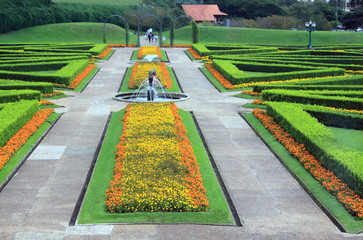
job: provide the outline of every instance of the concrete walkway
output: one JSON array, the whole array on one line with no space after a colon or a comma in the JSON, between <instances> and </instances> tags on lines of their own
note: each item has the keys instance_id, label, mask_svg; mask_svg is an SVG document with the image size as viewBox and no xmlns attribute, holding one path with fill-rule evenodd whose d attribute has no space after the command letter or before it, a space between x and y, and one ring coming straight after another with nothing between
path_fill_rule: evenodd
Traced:
<instances>
[{"instance_id":1,"label":"concrete walkway","mask_svg":"<svg viewBox=\"0 0 363 240\"><path fill-rule=\"evenodd\" d=\"M234 98L218 92L198 69L199 63L191 62L181 49L166 49L172 66L185 93L191 95L189 100L177 103L178 107L193 112L196 118L244 226L238 227L181 224L177 225L140 224L130 225L83 225L69 226L72 214L110 112L124 108L127 104L111 99L119 87L126 68L133 66L127 63L134 49L125 48L116 50L110 60L97 64L102 68L83 93L71 93L74 97L56 100L56 103L66 107L58 110L66 112L21 168L18 173L0 194L0 239L209 239L340 239L348 237L352 239L362 239L363 235L342 234L317 206L250 128L237 112L247 111L240 106L248 101Z\"/></svg>"}]
</instances>

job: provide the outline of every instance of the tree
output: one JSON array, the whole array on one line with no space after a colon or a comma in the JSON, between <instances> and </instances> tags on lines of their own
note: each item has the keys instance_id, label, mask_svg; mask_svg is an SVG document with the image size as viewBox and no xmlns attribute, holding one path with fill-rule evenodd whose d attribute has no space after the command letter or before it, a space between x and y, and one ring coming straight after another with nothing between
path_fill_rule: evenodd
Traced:
<instances>
[{"instance_id":1,"label":"tree","mask_svg":"<svg viewBox=\"0 0 363 240\"><path fill-rule=\"evenodd\" d=\"M353 12L346 13L343 17L341 21L346 30L347 29L355 29L358 27L362 27L363 25L363 7L357 9Z\"/></svg>"},{"instance_id":2,"label":"tree","mask_svg":"<svg viewBox=\"0 0 363 240\"><path fill-rule=\"evenodd\" d=\"M199 28L197 24L194 20L191 21L192 33L192 42L194 43L198 43L199 41L199 36L200 32Z\"/></svg>"}]
</instances>

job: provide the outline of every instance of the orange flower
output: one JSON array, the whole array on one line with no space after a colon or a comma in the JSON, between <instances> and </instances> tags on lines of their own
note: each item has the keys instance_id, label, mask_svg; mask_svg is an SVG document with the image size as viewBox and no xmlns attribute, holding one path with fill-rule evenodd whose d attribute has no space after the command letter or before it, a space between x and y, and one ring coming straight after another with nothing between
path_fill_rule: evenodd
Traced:
<instances>
[{"instance_id":1,"label":"orange flower","mask_svg":"<svg viewBox=\"0 0 363 240\"><path fill-rule=\"evenodd\" d=\"M81 73L72 81L68 87L70 89L75 89L86 76L92 71L95 66L95 64L91 64Z\"/></svg>"},{"instance_id":2,"label":"orange flower","mask_svg":"<svg viewBox=\"0 0 363 240\"><path fill-rule=\"evenodd\" d=\"M225 79L223 75L218 72L214 67L213 69L213 66L209 64L205 64L205 66L218 81L222 84L224 88L229 89L233 89L234 87L234 85L230 83L227 79Z\"/></svg>"},{"instance_id":3,"label":"orange flower","mask_svg":"<svg viewBox=\"0 0 363 240\"><path fill-rule=\"evenodd\" d=\"M54 111L54 109L50 108L46 109L43 109L36 113L31 120L22 127L14 136L10 138L6 144L2 147L0 149L0 169L4 168L3 167L11 158L18 150L19 148L25 144L29 137L33 135L35 132L46 120Z\"/></svg>"},{"instance_id":4,"label":"orange flower","mask_svg":"<svg viewBox=\"0 0 363 240\"><path fill-rule=\"evenodd\" d=\"M363 219L363 199L352 190L340 179L336 177L334 173L326 169L322 165L309 151L305 149L304 145L297 142L275 122L273 118L267 115L266 112L259 109L254 109L253 111L254 115L258 118L268 131L274 136L276 140L283 144L290 153L293 156L300 161L300 162L311 175L322 184L323 187L325 188L340 201L350 214L359 218L359 219Z\"/></svg>"},{"instance_id":5,"label":"orange flower","mask_svg":"<svg viewBox=\"0 0 363 240\"><path fill-rule=\"evenodd\" d=\"M188 48L188 50L191 54L196 60L201 59L201 57L196 51L191 48Z\"/></svg>"}]
</instances>

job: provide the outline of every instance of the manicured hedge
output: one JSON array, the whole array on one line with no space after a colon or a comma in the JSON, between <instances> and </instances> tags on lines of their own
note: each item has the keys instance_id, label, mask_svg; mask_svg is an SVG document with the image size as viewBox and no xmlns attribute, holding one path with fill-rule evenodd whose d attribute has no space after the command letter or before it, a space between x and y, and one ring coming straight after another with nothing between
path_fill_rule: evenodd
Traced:
<instances>
[{"instance_id":1,"label":"manicured hedge","mask_svg":"<svg viewBox=\"0 0 363 240\"><path fill-rule=\"evenodd\" d=\"M277 89L271 89L262 91L262 96L263 100L268 101L288 102L292 103L313 104L327 106L337 108L352 109L359 110L363 110L363 97L362 99L363 91L308 91Z\"/></svg>"},{"instance_id":2,"label":"manicured hedge","mask_svg":"<svg viewBox=\"0 0 363 240\"><path fill-rule=\"evenodd\" d=\"M260 85L254 85L253 87L253 91L256 92L260 92L264 90L271 89L278 89L297 90L336 90L351 91L358 90L363 91L363 85L301 85L273 84L262 84Z\"/></svg>"},{"instance_id":3,"label":"manicured hedge","mask_svg":"<svg viewBox=\"0 0 363 240\"><path fill-rule=\"evenodd\" d=\"M212 64L214 68L218 71L228 80L234 85L238 84L251 82L272 81L291 80L289 79L308 78L345 75L343 74L345 73L344 69L338 68L324 68L310 67L295 65L271 64L256 63L250 62L243 62L220 60L214 60ZM253 75L253 76L244 74L241 70L259 72L265 72L258 75ZM268 71L272 71L269 74Z\"/></svg>"},{"instance_id":4,"label":"manicured hedge","mask_svg":"<svg viewBox=\"0 0 363 240\"><path fill-rule=\"evenodd\" d=\"M42 94L38 91L34 90L0 90L0 103L17 102L17 101L26 100L35 100L40 101L41 95Z\"/></svg>"},{"instance_id":5,"label":"manicured hedge","mask_svg":"<svg viewBox=\"0 0 363 240\"><path fill-rule=\"evenodd\" d=\"M256 53L277 52L279 48L273 47L269 47L253 46L241 44L234 44L210 43L208 44L192 44L192 49L196 51L200 56L218 55L233 54L249 54Z\"/></svg>"},{"instance_id":6,"label":"manicured hedge","mask_svg":"<svg viewBox=\"0 0 363 240\"><path fill-rule=\"evenodd\" d=\"M30 120L39 109L38 102L33 100L34 101L25 101L14 103L0 104L0 147L4 146L5 143L18 131Z\"/></svg>"},{"instance_id":7,"label":"manicured hedge","mask_svg":"<svg viewBox=\"0 0 363 240\"><path fill-rule=\"evenodd\" d=\"M48 93L52 93L54 90L53 84L49 83L30 82L13 80L1 80L0 78L0 90L21 90L28 89L35 90L39 91L44 94Z\"/></svg>"},{"instance_id":8,"label":"manicured hedge","mask_svg":"<svg viewBox=\"0 0 363 240\"><path fill-rule=\"evenodd\" d=\"M283 127L286 131L290 133L293 138L304 145L326 168L332 171L360 196L363 196L363 155L358 151L352 148L343 145L335 138L334 134L315 118L314 118L299 105L280 102L267 102L267 111L268 115L272 116L279 125Z\"/></svg>"},{"instance_id":9,"label":"manicured hedge","mask_svg":"<svg viewBox=\"0 0 363 240\"><path fill-rule=\"evenodd\" d=\"M5 79L10 79L27 81L46 82L69 85L70 82L80 73L87 67L89 63L87 59L77 60L71 61L65 66L53 74L42 73L22 72L18 72L6 71L0 70L0 78Z\"/></svg>"},{"instance_id":10,"label":"manicured hedge","mask_svg":"<svg viewBox=\"0 0 363 240\"><path fill-rule=\"evenodd\" d=\"M45 62L37 63L39 62L32 63L12 64L0 64L0 70L10 71L21 72L25 72L44 71L49 71L58 70L66 66L69 62L61 61L57 62Z\"/></svg>"}]
</instances>

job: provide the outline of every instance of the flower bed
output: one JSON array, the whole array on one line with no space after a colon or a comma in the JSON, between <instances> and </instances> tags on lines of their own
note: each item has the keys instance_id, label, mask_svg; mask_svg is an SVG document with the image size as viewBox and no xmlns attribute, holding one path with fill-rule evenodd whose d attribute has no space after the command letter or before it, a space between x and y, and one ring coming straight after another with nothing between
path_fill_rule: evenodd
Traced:
<instances>
[{"instance_id":1,"label":"flower bed","mask_svg":"<svg viewBox=\"0 0 363 240\"><path fill-rule=\"evenodd\" d=\"M232 89L236 87L230 83L231 82L226 79L225 79L223 75L221 74L216 70L214 68L211 64L205 64L205 66L216 79L222 84L224 88L228 89Z\"/></svg>"},{"instance_id":2,"label":"flower bed","mask_svg":"<svg viewBox=\"0 0 363 240\"><path fill-rule=\"evenodd\" d=\"M139 49L137 56L138 59L143 59L145 56L150 55L157 55L158 57L158 58L162 59L161 53L159 47L151 46L144 46Z\"/></svg>"},{"instance_id":3,"label":"flower bed","mask_svg":"<svg viewBox=\"0 0 363 240\"><path fill-rule=\"evenodd\" d=\"M148 212L163 211L168 212L172 211L183 212L208 211L209 203L196 160L189 140L186 135L186 131L180 117L176 105L171 103L141 104L128 104L123 120L123 129L120 141L116 148L116 160L113 177L109 188L106 192L106 205L109 212L116 212L120 213L144 211Z\"/></svg>"},{"instance_id":4,"label":"flower bed","mask_svg":"<svg viewBox=\"0 0 363 240\"><path fill-rule=\"evenodd\" d=\"M50 108L46 109L43 109L36 113L31 120L22 127L14 136L10 138L6 144L2 147L0 149L0 169L4 168L3 167L17 151L20 147L24 145L30 136L32 136L35 132L46 120L54 111L54 109Z\"/></svg>"},{"instance_id":5,"label":"flower bed","mask_svg":"<svg viewBox=\"0 0 363 240\"><path fill-rule=\"evenodd\" d=\"M196 51L191 48L188 48L188 50L190 53L196 60L201 59L201 57Z\"/></svg>"},{"instance_id":6,"label":"flower bed","mask_svg":"<svg viewBox=\"0 0 363 240\"><path fill-rule=\"evenodd\" d=\"M131 72L131 76L129 82L129 86L127 86L131 89L137 89L148 76L150 70L155 69L157 74L157 77L161 83L165 88L170 89L172 86L171 79L165 63L161 62L136 62L133 67Z\"/></svg>"},{"instance_id":7,"label":"flower bed","mask_svg":"<svg viewBox=\"0 0 363 240\"><path fill-rule=\"evenodd\" d=\"M299 160L304 167L314 178L320 182L325 189L335 196L338 201L343 204L343 205L352 216L355 216L359 219L363 219L363 200L340 179L335 176L334 173L324 168L318 160L305 149L304 145L297 142L273 120L273 118L267 115L263 110L256 109L252 112L261 122L265 127L275 138L278 141L285 146L292 156Z\"/></svg>"},{"instance_id":8,"label":"flower bed","mask_svg":"<svg viewBox=\"0 0 363 240\"><path fill-rule=\"evenodd\" d=\"M86 69L82 72L69 84L68 88L71 89L75 89L88 74L92 71L95 66L95 64L92 64L88 65Z\"/></svg>"}]
</instances>

